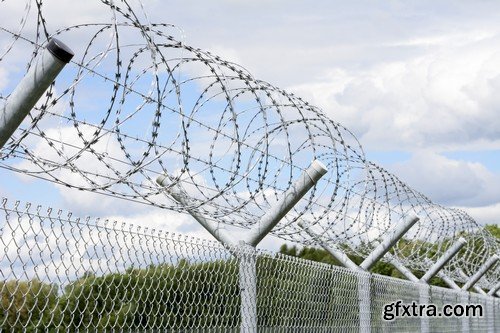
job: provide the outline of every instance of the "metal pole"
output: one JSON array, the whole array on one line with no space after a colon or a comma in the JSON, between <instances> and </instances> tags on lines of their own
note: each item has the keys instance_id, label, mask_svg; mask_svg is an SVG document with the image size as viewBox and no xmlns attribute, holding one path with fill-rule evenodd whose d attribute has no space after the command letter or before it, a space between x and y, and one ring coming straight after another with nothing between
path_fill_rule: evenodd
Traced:
<instances>
[{"instance_id":1,"label":"metal pole","mask_svg":"<svg viewBox=\"0 0 500 333\"><path fill-rule=\"evenodd\" d=\"M500 290L500 281L492 287L488 292L487 295L492 296L494 296L497 291Z\"/></svg>"},{"instance_id":2,"label":"metal pole","mask_svg":"<svg viewBox=\"0 0 500 333\"><path fill-rule=\"evenodd\" d=\"M40 98L63 68L72 58L75 54L64 43L54 38L52 38L45 49L37 56L32 65L24 77L7 99L0 113L0 150L19 126L35 105Z\"/></svg>"},{"instance_id":3,"label":"metal pole","mask_svg":"<svg viewBox=\"0 0 500 333\"><path fill-rule=\"evenodd\" d=\"M394 256L387 252L386 257L388 257L390 263L402 274L409 280L413 282L419 282L419 279L407 268Z\"/></svg>"},{"instance_id":4,"label":"metal pole","mask_svg":"<svg viewBox=\"0 0 500 333\"><path fill-rule=\"evenodd\" d=\"M427 282L434 276L450 261L452 257L456 255L461 248L466 244L466 240L464 238L460 237L451 247L447 249L447 250L429 269L420 280L423 282Z\"/></svg>"},{"instance_id":5,"label":"metal pole","mask_svg":"<svg viewBox=\"0 0 500 333\"><path fill-rule=\"evenodd\" d=\"M430 287L428 284L420 282L419 285L419 299L420 305L425 304L429 304L430 298ZM421 317L420 321L421 325L420 330L421 333L426 333L430 332L430 324L429 319L425 314Z\"/></svg>"},{"instance_id":6,"label":"metal pole","mask_svg":"<svg viewBox=\"0 0 500 333\"><path fill-rule=\"evenodd\" d=\"M340 262L345 267L351 269L357 273L358 289L359 329L360 333L371 333L371 327L371 274L365 271L357 265L341 250L337 248L334 248L321 241L318 234L310 227L306 227L302 222L297 223L301 228L319 243L323 249L327 251L330 255Z\"/></svg>"},{"instance_id":7,"label":"metal pole","mask_svg":"<svg viewBox=\"0 0 500 333\"><path fill-rule=\"evenodd\" d=\"M320 162L315 160L308 169L304 171L296 182L284 193L282 197L260 220L249 232L248 237L244 240L240 241L237 247L239 251L233 254L237 256L239 260L239 281L241 301L240 313L241 317L241 324L240 329L241 333L252 333L257 332L257 289L256 258L255 247L272 229L293 207L317 182L327 171L326 167ZM236 247L232 237L214 221L208 219L201 214L192 209L188 208L190 204L186 194L179 183L168 191L170 196L185 207L189 214L193 216L208 232L220 242L232 248ZM169 183L167 175L157 177L156 182L162 186L168 186Z\"/></svg>"},{"instance_id":8,"label":"metal pole","mask_svg":"<svg viewBox=\"0 0 500 333\"><path fill-rule=\"evenodd\" d=\"M470 318L467 316L463 316L462 319L462 332L465 333L469 333L470 331ZM469 304L469 294L465 289L465 291L462 296L462 304Z\"/></svg>"},{"instance_id":9,"label":"metal pole","mask_svg":"<svg viewBox=\"0 0 500 333\"><path fill-rule=\"evenodd\" d=\"M241 318L240 333L252 333L257 332L257 287L256 258L255 248L241 241L240 242L240 247L241 251L239 257L239 281L241 301L240 313Z\"/></svg>"},{"instance_id":10,"label":"metal pole","mask_svg":"<svg viewBox=\"0 0 500 333\"><path fill-rule=\"evenodd\" d=\"M319 235L309 227L305 226L301 221L297 224L307 233L313 238L314 238L319 245L333 257L340 262L342 266L356 271L361 268L356 264L340 249L331 247L319 239Z\"/></svg>"},{"instance_id":11,"label":"metal pole","mask_svg":"<svg viewBox=\"0 0 500 333\"><path fill-rule=\"evenodd\" d=\"M403 222L399 224L395 230L392 235L388 235L384 239L370 254L360 265L361 268L367 271L389 251L390 249L419 219L417 216L408 216Z\"/></svg>"},{"instance_id":12,"label":"metal pole","mask_svg":"<svg viewBox=\"0 0 500 333\"><path fill-rule=\"evenodd\" d=\"M317 182L327 171L327 169L319 160L314 160L308 169L304 171L296 182L287 190L276 204L271 207L267 213L262 216L260 220L249 232L246 242L255 247L272 229L293 207Z\"/></svg>"},{"instance_id":13,"label":"metal pole","mask_svg":"<svg viewBox=\"0 0 500 333\"><path fill-rule=\"evenodd\" d=\"M461 289L465 291L469 290L495 263L500 259L498 255L495 254L486 261L473 276L471 276L469 281L468 281L463 285Z\"/></svg>"},{"instance_id":14,"label":"metal pole","mask_svg":"<svg viewBox=\"0 0 500 333\"><path fill-rule=\"evenodd\" d=\"M358 279L358 289L359 315L360 333L371 333L371 274L368 272L364 272L357 269Z\"/></svg>"},{"instance_id":15,"label":"metal pole","mask_svg":"<svg viewBox=\"0 0 500 333\"><path fill-rule=\"evenodd\" d=\"M488 333L495 333L495 299L491 297L491 298L488 299L488 309L487 313L488 327Z\"/></svg>"},{"instance_id":16,"label":"metal pole","mask_svg":"<svg viewBox=\"0 0 500 333\"><path fill-rule=\"evenodd\" d=\"M332 248L319 240L318 234L301 223L298 225L305 230L310 236L318 240L321 246L345 267L355 270L358 274L358 290L359 312L360 332L365 333L369 333L371 329L371 276L368 271L371 267L387 253L390 249L419 219L417 216L410 216L401 223L392 234L385 238L359 266L350 260L340 249ZM417 278L393 256L389 256L389 260L400 272L412 281L419 282Z\"/></svg>"},{"instance_id":17,"label":"metal pole","mask_svg":"<svg viewBox=\"0 0 500 333\"><path fill-rule=\"evenodd\" d=\"M476 285L475 284L472 288L478 293L483 295L487 295L486 292ZM459 275L467 281L468 279L469 281L469 275L468 277L462 269L458 269L458 271Z\"/></svg>"},{"instance_id":18,"label":"metal pole","mask_svg":"<svg viewBox=\"0 0 500 333\"><path fill-rule=\"evenodd\" d=\"M438 277L439 277L451 288L455 290L461 290L461 288L450 278L444 273L442 272L438 272Z\"/></svg>"},{"instance_id":19,"label":"metal pole","mask_svg":"<svg viewBox=\"0 0 500 333\"><path fill-rule=\"evenodd\" d=\"M188 199L186 195L179 184L177 184L176 187L172 187L169 191L170 196L186 208L187 212L192 216L215 238L220 242L225 245L230 246L235 246L235 243L232 238L225 230L226 229L221 229L218 223L205 217L201 214L192 209L188 208L190 204ZM159 185L164 186L168 186L168 177L162 175L157 178L156 181Z\"/></svg>"}]
</instances>

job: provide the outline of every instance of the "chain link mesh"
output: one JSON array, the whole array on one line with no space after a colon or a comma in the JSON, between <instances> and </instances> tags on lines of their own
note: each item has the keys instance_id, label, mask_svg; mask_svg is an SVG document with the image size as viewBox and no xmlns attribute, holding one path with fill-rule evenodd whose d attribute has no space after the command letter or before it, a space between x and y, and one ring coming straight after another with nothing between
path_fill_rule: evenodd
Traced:
<instances>
[{"instance_id":1,"label":"chain link mesh","mask_svg":"<svg viewBox=\"0 0 500 333\"><path fill-rule=\"evenodd\" d=\"M241 270L242 264L255 263L255 321L250 321L261 332L359 332L367 313L372 332L420 332L421 318L402 318L386 322L382 317L384 305L400 300L406 303L418 302L421 288L429 289L429 301L439 307L445 304L463 303L465 296L469 303L482 304L486 312L484 318L469 318L470 332L484 332L495 319L499 326L500 301L495 298L422 285L389 277L352 270L247 247L225 247L216 242L107 220L75 217L70 213L3 199L0 211L0 297L0 327L4 332L67 331L93 331L237 332L247 329L241 319L243 312L249 313L243 298L244 288L254 278L249 270ZM431 332L455 332L463 326L463 318L430 318ZM361 290L369 293L367 298L361 299Z\"/></svg>"}]
</instances>

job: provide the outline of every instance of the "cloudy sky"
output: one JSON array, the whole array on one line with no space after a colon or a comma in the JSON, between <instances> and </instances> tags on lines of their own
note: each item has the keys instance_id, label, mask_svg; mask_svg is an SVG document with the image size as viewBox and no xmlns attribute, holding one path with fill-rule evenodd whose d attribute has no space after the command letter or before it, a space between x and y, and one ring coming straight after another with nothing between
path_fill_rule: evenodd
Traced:
<instances>
[{"instance_id":1,"label":"cloudy sky","mask_svg":"<svg viewBox=\"0 0 500 333\"><path fill-rule=\"evenodd\" d=\"M188 42L214 51L243 65L256 76L296 93L321 108L333 119L343 124L357 135L369 158L388 169L438 203L464 208L481 223L497 223L500 212L500 52L500 3L493 1L316 1L312 4L299 1L214 1L208 2L184 1L181 3L151 4L154 13L161 13L183 28Z\"/></svg>"},{"instance_id":2,"label":"cloudy sky","mask_svg":"<svg viewBox=\"0 0 500 333\"><path fill-rule=\"evenodd\" d=\"M393 172L410 185L438 203L465 209L480 223L497 223L500 215L500 84L500 3L496 1L284 1L231 1L227 0L203 1L145 1L142 5L151 22L171 23L179 27L186 43L210 51L242 65L256 77L293 92L321 108L332 118L353 131L363 146L368 158ZM55 186L2 171L0 189L2 195L34 202L49 201L55 207L63 206L78 213L105 216L131 221L148 220L171 230L204 234L187 218L165 223L168 213L144 207L130 208L128 204L117 208L108 199L81 192L63 196ZM110 13L100 1L44 0L49 28L54 29L82 22L109 22ZM25 3L15 0L6 0L0 13L0 22L17 27L20 15L9 15L22 12ZM7 69L0 66L0 88L3 96L10 76Z\"/></svg>"}]
</instances>

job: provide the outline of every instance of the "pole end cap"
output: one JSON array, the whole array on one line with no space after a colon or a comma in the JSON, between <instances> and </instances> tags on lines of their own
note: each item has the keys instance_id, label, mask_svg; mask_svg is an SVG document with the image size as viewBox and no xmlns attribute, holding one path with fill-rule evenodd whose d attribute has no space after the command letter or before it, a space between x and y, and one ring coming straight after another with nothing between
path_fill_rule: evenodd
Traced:
<instances>
[{"instance_id":1,"label":"pole end cap","mask_svg":"<svg viewBox=\"0 0 500 333\"><path fill-rule=\"evenodd\" d=\"M321 176L322 176L327 173L328 169L327 168L323 163L318 160L314 160L311 164L311 167Z\"/></svg>"},{"instance_id":2,"label":"pole end cap","mask_svg":"<svg viewBox=\"0 0 500 333\"><path fill-rule=\"evenodd\" d=\"M55 38L52 38L49 42L47 46L48 51L54 56L65 63L69 63L69 61L73 58L74 54L74 52L65 44L59 40Z\"/></svg>"}]
</instances>

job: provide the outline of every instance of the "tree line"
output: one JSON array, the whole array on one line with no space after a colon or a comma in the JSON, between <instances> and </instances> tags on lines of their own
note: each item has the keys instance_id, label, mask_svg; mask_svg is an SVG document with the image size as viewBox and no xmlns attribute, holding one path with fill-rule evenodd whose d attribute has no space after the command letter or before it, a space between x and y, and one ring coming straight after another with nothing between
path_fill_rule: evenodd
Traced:
<instances>
[{"instance_id":1,"label":"tree line","mask_svg":"<svg viewBox=\"0 0 500 333\"><path fill-rule=\"evenodd\" d=\"M154 265L144 268L130 268L123 272L118 272L97 276L89 272L63 287L34 279L27 281L14 280L0 281L0 328L9 331L34 332L41 329L50 332L90 330L100 332L112 330L125 331L162 329L219 328L238 328L240 323L240 306L239 265L237 259L220 260L209 262L192 262L182 259L175 263ZM331 265L340 265L326 251L315 248L282 245L279 254L257 256L257 302L259 327L334 327L346 327L358 321L358 294L356 273L331 269ZM399 272L388 263L378 262L371 272L402 278ZM324 263L329 265L315 265L294 261L293 257ZM494 225L485 227L500 240L500 228ZM360 263L363 258L351 256L353 262ZM433 284L444 285L439 279L433 279ZM418 277L422 272L414 272ZM344 313L339 319L338 313ZM431 250L434 245L428 244Z\"/></svg>"}]
</instances>

